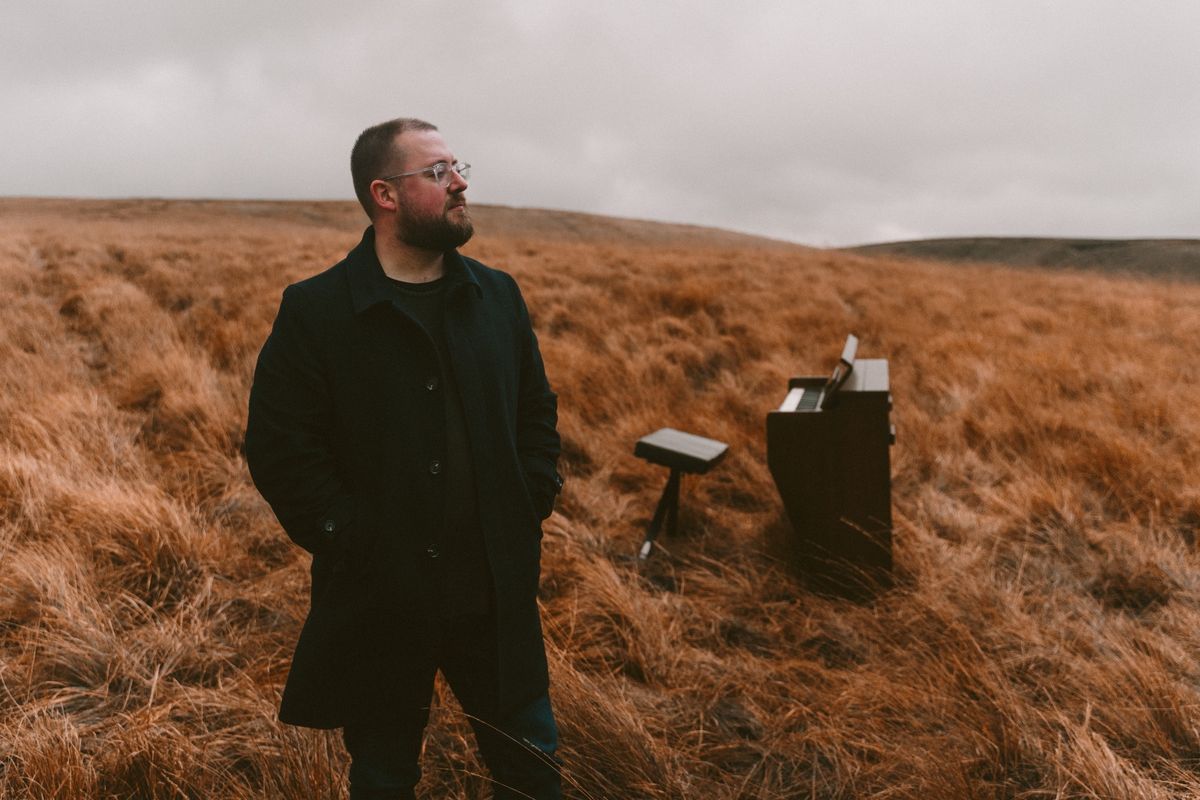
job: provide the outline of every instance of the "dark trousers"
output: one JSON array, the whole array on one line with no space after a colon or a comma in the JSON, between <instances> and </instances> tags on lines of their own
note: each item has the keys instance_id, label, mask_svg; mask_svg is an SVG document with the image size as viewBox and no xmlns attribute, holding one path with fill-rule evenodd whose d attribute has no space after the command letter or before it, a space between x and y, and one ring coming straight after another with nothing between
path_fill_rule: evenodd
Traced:
<instances>
[{"instance_id":1,"label":"dark trousers","mask_svg":"<svg viewBox=\"0 0 1200 800\"><path fill-rule=\"evenodd\" d=\"M441 627L436 663L430 663L426 672L430 698L436 673L440 669L470 722L482 758L492 776L495 800L526 797L535 800L558 800L562 797L559 770L554 754L558 743L557 729L548 695L544 694L522 708L501 712L496 709L497 685L496 631L492 615L453 617ZM345 726L343 735L350 758L350 800L412 800L421 774L419 762L423 733L431 710L427 704L397 718Z\"/></svg>"}]
</instances>

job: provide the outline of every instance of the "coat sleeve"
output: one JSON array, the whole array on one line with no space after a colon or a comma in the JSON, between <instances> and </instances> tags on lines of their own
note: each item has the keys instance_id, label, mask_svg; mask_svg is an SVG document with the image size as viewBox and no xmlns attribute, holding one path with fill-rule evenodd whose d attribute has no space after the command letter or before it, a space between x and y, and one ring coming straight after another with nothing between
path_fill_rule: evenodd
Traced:
<instances>
[{"instance_id":1,"label":"coat sleeve","mask_svg":"<svg viewBox=\"0 0 1200 800\"><path fill-rule=\"evenodd\" d=\"M248 466L256 486L271 507L290 539L312 553L345 551L354 518L354 504L339 477L336 460L330 444L332 433L332 401L328 378L302 288L294 285L285 290L274 325L259 355L250 394L245 450Z\"/></svg>"},{"instance_id":2,"label":"coat sleeve","mask_svg":"<svg viewBox=\"0 0 1200 800\"><path fill-rule=\"evenodd\" d=\"M519 366L519 390L517 412L517 450L538 518L546 519L553 510L555 499L562 486L562 479L556 469L560 451L560 438L557 432L557 397L549 386L538 344L524 300L514 281L513 287L518 309L521 347Z\"/></svg>"}]
</instances>

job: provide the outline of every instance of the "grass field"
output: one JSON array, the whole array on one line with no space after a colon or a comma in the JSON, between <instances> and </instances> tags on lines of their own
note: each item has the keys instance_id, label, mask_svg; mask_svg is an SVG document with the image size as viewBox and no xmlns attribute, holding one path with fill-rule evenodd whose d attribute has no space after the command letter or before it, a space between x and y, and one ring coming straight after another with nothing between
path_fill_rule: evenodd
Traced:
<instances>
[{"instance_id":1,"label":"grass field","mask_svg":"<svg viewBox=\"0 0 1200 800\"><path fill-rule=\"evenodd\" d=\"M1200 284L864 257L697 229L534 211L479 208L469 254L514 273L525 291L559 403L567 488L544 531L543 610L570 797L623 800L833 798L1160 798L1200 796L1200 360ZM0 200L0 798L340 798L347 768L337 735L279 726L274 712L307 601L307 556L287 540L251 484L240 452L252 366L287 283L325 268L356 243L363 223L355 206L333 203ZM828 372L847 331L859 334L861 357L889 358L898 440L892 452L897 586L868 604L809 594L786 562L788 526L765 463L765 414L782 400L789 375ZM666 475L631 455L637 437L666 425L729 441L730 457L710 475L685 479L681 530L640 574L631 561ZM486 783L451 694L440 686L425 753L425 798L481 798Z\"/></svg>"}]
</instances>

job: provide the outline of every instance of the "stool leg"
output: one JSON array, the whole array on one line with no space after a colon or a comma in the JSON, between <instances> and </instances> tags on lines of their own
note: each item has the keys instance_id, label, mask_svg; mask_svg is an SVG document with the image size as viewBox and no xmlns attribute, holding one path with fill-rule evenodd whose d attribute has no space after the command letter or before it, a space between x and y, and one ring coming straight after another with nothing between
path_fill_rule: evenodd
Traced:
<instances>
[{"instance_id":1,"label":"stool leg","mask_svg":"<svg viewBox=\"0 0 1200 800\"><path fill-rule=\"evenodd\" d=\"M677 513L680 477L679 471L673 469L661 496L639 553L639 560L646 560L652 551L654 541L663 525L664 519L668 519L668 532L673 535L675 531L675 520Z\"/></svg>"},{"instance_id":2,"label":"stool leg","mask_svg":"<svg viewBox=\"0 0 1200 800\"><path fill-rule=\"evenodd\" d=\"M673 537L676 533L679 509L679 505L681 481L681 473L675 470L673 470L668 482L668 486L666 490L670 495L668 502L666 529L668 535Z\"/></svg>"}]
</instances>

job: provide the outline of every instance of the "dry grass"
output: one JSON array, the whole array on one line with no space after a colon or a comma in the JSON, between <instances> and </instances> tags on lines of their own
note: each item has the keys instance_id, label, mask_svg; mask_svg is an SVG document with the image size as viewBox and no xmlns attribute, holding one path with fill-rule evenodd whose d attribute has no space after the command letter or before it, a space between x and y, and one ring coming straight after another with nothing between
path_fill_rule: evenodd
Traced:
<instances>
[{"instance_id":1,"label":"dry grass","mask_svg":"<svg viewBox=\"0 0 1200 800\"><path fill-rule=\"evenodd\" d=\"M1200 361L1200 285L870 259L672 228L662 232L540 212L480 209L472 254L513 271L527 294L560 405L568 488L546 529L543 597L553 682L573 798L923 798L1167 798L1200 794L1200 590L1195 538L1200 530ZM347 204L0 201L0 750L0 796L15 798L340 798L346 765L335 735L278 726L273 711L307 601L306 558L288 543L250 484L240 450L251 367L286 283L332 264L357 240L358 214ZM866 606L806 594L780 556L786 525L765 463L764 420L792 374L826 371L847 330L860 334L862 355L890 359L899 439L893 453L898 587ZM682 529L643 575L629 563L666 475L630 455L637 437L665 424L730 441L730 459L711 475L685 480ZM479 797L484 786L463 719L441 686L427 751L426 798Z\"/></svg>"}]
</instances>

